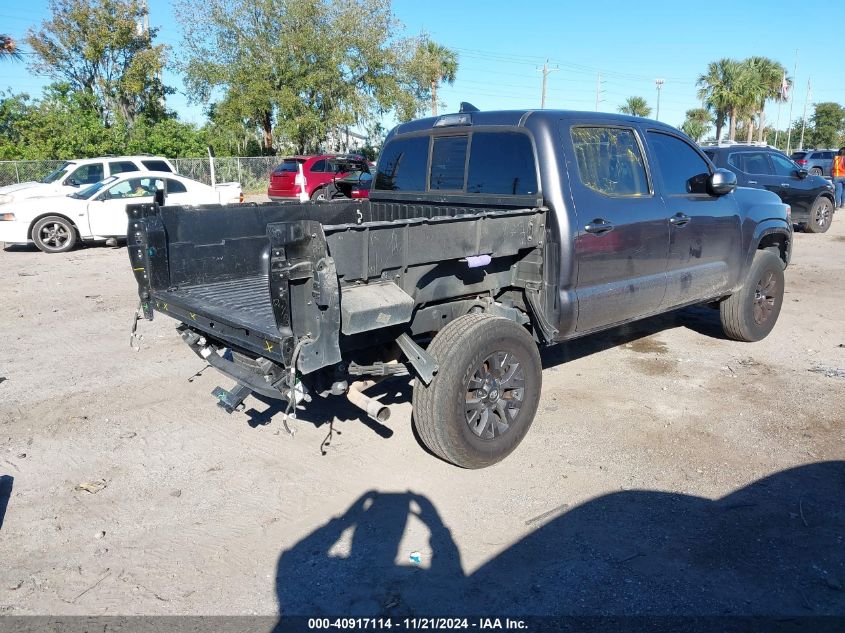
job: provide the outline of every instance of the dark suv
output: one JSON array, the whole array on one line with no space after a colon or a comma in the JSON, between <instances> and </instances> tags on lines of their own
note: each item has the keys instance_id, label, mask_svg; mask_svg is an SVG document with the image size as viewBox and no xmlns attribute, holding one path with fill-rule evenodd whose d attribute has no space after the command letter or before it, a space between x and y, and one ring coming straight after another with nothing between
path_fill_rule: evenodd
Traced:
<instances>
[{"instance_id":1,"label":"dark suv","mask_svg":"<svg viewBox=\"0 0 845 633\"><path fill-rule=\"evenodd\" d=\"M832 184L823 177L810 174L781 152L773 148L748 145L703 147L704 152L717 167L728 169L736 173L738 186L765 189L775 192L785 204L790 205L793 219L809 232L820 233L827 231L832 221L834 212L834 189Z\"/></svg>"}]
</instances>

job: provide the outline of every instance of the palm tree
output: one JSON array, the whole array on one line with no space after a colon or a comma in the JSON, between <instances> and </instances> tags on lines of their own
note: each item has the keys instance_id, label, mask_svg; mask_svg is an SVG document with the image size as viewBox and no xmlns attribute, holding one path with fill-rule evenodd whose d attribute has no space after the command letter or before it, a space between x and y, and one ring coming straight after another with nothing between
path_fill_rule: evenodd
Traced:
<instances>
[{"instance_id":1,"label":"palm tree","mask_svg":"<svg viewBox=\"0 0 845 633\"><path fill-rule=\"evenodd\" d=\"M6 58L15 59L21 59L21 54L14 39L10 35L0 34L0 59Z\"/></svg>"},{"instance_id":2,"label":"palm tree","mask_svg":"<svg viewBox=\"0 0 845 633\"><path fill-rule=\"evenodd\" d=\"M646 101L643 97L635 96L627 98L625 104L618 108L619 112L625 114L642 117L648 117L651 113L652 109L648 105Z\"/></svg>"},{"instance_id":3,"label":"palm tree","mask_svg":"<svg viewBox=\"0 0 845 633\"><path fill-rule=\"evenodd\" d=\"M457 56L455 52L426 38L419 46L416 53L418 65L423 81L430 87L432 115L438 115L438 104L437 91L440 84L445 82L451 85L455 80L458 67Z\"/></svg>"},{"instance_id":4,"label":"palm tree","mask_svg":"<svg viewBox=\"0 0 845 633\"><path fill-rule=\"evenodd\" d=\"M712 122L712 117L710 111L705 108L695 108L687 110L685 122L681 125L681 130L698 143L709 129Z\"/></svg>"},{"instance_id":5,"label":"palm tree","mask_svg":"<svg viewBox=\"0 0 845 633\"><path fill-rule=\"evenodd\" d=\"M748 71L752 74L751 85L751 91L756 99L754 105L758 118L758 141L762 141L764 136L765 122L765 104L770 99L782 99L782 85L785 79L788 87L793 83L786 75L786 69L779 63L766 57L754 56L745 61Z\"/></svg>"},{"instance_id":6,"label":"palm tree","mask_svg":"<svg viewBox=\"0 0 845 633\"><path fill-rule=\"evenodd\" d=\"M697 83L700 87L697 95L714 114L717 141L720 137L726 116L729 120L729 139L735 140L736 124L750 100L747 89L747 73L743 65L735 60L726 58L708 64L707 72L698 78Z\"/></svg>"}]
</instances>

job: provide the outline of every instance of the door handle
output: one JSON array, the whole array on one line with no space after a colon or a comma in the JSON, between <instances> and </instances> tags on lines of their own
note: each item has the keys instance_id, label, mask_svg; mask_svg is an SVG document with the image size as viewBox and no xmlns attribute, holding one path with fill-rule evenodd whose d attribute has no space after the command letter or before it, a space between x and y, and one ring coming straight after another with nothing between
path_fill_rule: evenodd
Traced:
<instances>
[{"instance_id":1,"label":"door handle","mask_svg":"<svg viewBox=\"0 0 845 633\"><path fill-rule=\"evenodd\" d=\"M788 183L782 183L779 185L785 188L789 188L791 185Z\"/></svg>"},{"instance_id":2,"label":"door handle","mask_svg":"<svg viewBox=\"0 0 845 633\"><path fill-rule=\"evenodd\" d=\"M682 227L689 223L690 217L680 212L678 212L673 216L669 218L669 223L675 226Z\"/></svg>"},{"instance_id":3,"label":"door handle","mask_svg":"<svg viewBox=\"0 0 845 633\"><path fill-rule=\"evenodd\" d=\"M751 184L756 185L757 183L757 181L755 180L750 180L749 179L748 184Z\"/></svg>"},{"instance_id":4,"label":"door handle","mask_svg":"<svg viewBox=\"0 0 845 633\"><path fill-rule=\"evenodd\" d=\"M608 222L603 219L598 218L593 220L592 222L585 225L584 230L588 233L599 235L602 235L610 231L614 228L613 224Z\"/></svg>"}]
</instances>

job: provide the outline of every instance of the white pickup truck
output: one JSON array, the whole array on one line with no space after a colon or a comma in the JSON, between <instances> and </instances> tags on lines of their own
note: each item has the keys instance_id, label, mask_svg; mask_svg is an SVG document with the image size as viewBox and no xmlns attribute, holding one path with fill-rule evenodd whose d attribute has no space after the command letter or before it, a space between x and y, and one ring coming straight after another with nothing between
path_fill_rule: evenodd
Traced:
<instances>
[{"instance_id":1,"label":"white pickup truck","mask_svg":"<svg viewBox=\"0 0 845 633\"><path fill-rule=\"evenodd\" d=\"M168 172L135 171L114 175L68 195L34 197L0 205L0 242L13 243L26 243L31 240L42 252L55 253L70 251L79 240L89 241L125 237L127 229L126 205L148 202L152 204L157 190L164 190L167 204L190 205L213 204L236 204L242 201L242 190L239 183L222 183L212 186Z\"/></svg>"}]
</instances>

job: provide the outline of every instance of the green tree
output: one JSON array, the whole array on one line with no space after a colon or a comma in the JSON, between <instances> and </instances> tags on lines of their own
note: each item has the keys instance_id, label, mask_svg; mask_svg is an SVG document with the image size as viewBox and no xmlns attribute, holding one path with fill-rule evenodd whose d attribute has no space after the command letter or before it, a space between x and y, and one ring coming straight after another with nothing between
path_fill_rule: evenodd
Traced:
<instances>
[{"instance_id":1,"label":"green tree","mask_svg":"<svg viewBox=\"0 0 845 633\"><path fill-rule=\"evenodd\" d=\"M120 117L130 125L142 114L149 119L165 118L164 97L167 91L160 79L166 60L166 46L152 44L158 30L144 28L147 17L146 3L141 0L50 0L51 18L43 22L38 29L30 29L25 40L34 52L31 70L68 84L71 89L92 96L90 102L105 125L114 125Z\"/></svg>"},{"instance_id":2,"label":"green tree","mask_svg":"<svg viewBox=\"0 0 845 633\"><path fill-rule=\"evenodd\" d=\"M748 77L747 68L741 63L732 59L724 58L708 65L707 71L696 80L699 87L698 96L713 113L717 140L721 138L721 134L726 118L729 120L729 140L735 140L737 122L752 106L754 97L748 88Z\"/></svg>"},{"instance_id":3,"label":"green tree","mask_svg":"<svg viewBox=\"0 0 845 633\"><path fill-rule=\"evenodd\" d=\"M680 127L681 130L696 142L700 142L710 129L712 121L712 117L710 111L705 108L695 108L686 111L686 117L684 122Z\"/></svg>"},{"instance_id":4,"label":"green tree","mask_svg":"<svg viewBox=\"0 0 845 633\"><path fill-rule=\"evenodd\" d=\"M425 34L416 49L412 63L415 68L415 73L421 80L423 86L427 86L430 94L432 115L437 116L439 106L437 93L439 85L443 83L453 84L456 77L458 66L457 56L455 52L430 40Z\"/></svg>"},{"instance_id":5,"label":"green tree","mask_svg":"<svg viewBox=\"0 0 845 633\"><path fill-rule=\"evenodd\" d=\"M413 117L423 108L429 87L416 73L412 62L418 41L397 37L402 28L393 15L388 0L181 0L179 7L183 30L184 60L180 62L192 98L207 102L222 89L230 107L242 120L255 122L260 126L266 151L273 151L277 134L291 141L298 152L318 150L330 131L348 126L362 125L391 111L400 121Z\"/></svg>"},{"instance_id":6,"label":"green tree","mask_svg":"<svg viewBox=\"0 0 845 633\"><path fill-rule=\"evenodd\" d=\"M642 117L648 117L651 113L652 109L648 105L646 101L643 97L635 96L627 98L624 104L618 108L619 113Z\"/></svg>"},{"instance_id":7,"label":"green tree","mask_svg":"<svg viewBox=\"0 0 845 633\"><path fill-rule=\"evenodd\" d=\"M765 107L768 100L783 100L782 88L784 79L789 87L793 84L791 78L787 77L785 68L779 63L766 57L755 56L745 60L746 69L750 76L750 89L751 95L755 102L758 130L758 141L762 141L765 133ZM752 141L750 128L748 141Z\"/></svg>"},{"instance_id":8,"label":"green tree","mask_svg":"<svg viewBox=\"0 0 845 633\"><path fill-rule=\"evenodd\" d=\"M10 35L0 34L0 59L11 59L20 60L21 55L16 42Z\"/></svg>"},{"instance_id":9,"label":"green tree","mask_svg":"<svg viewBox=\"0 0 845 633\"><path fill-rule=\"evenodd\" d=\"M808 143L816 147L827 148L834 147L842 134L845 127L845 109L840 104L832 102L822 102L814 105L814 112L810 120L810 127L805 136Z\"/></svg>"}]
</instances>

